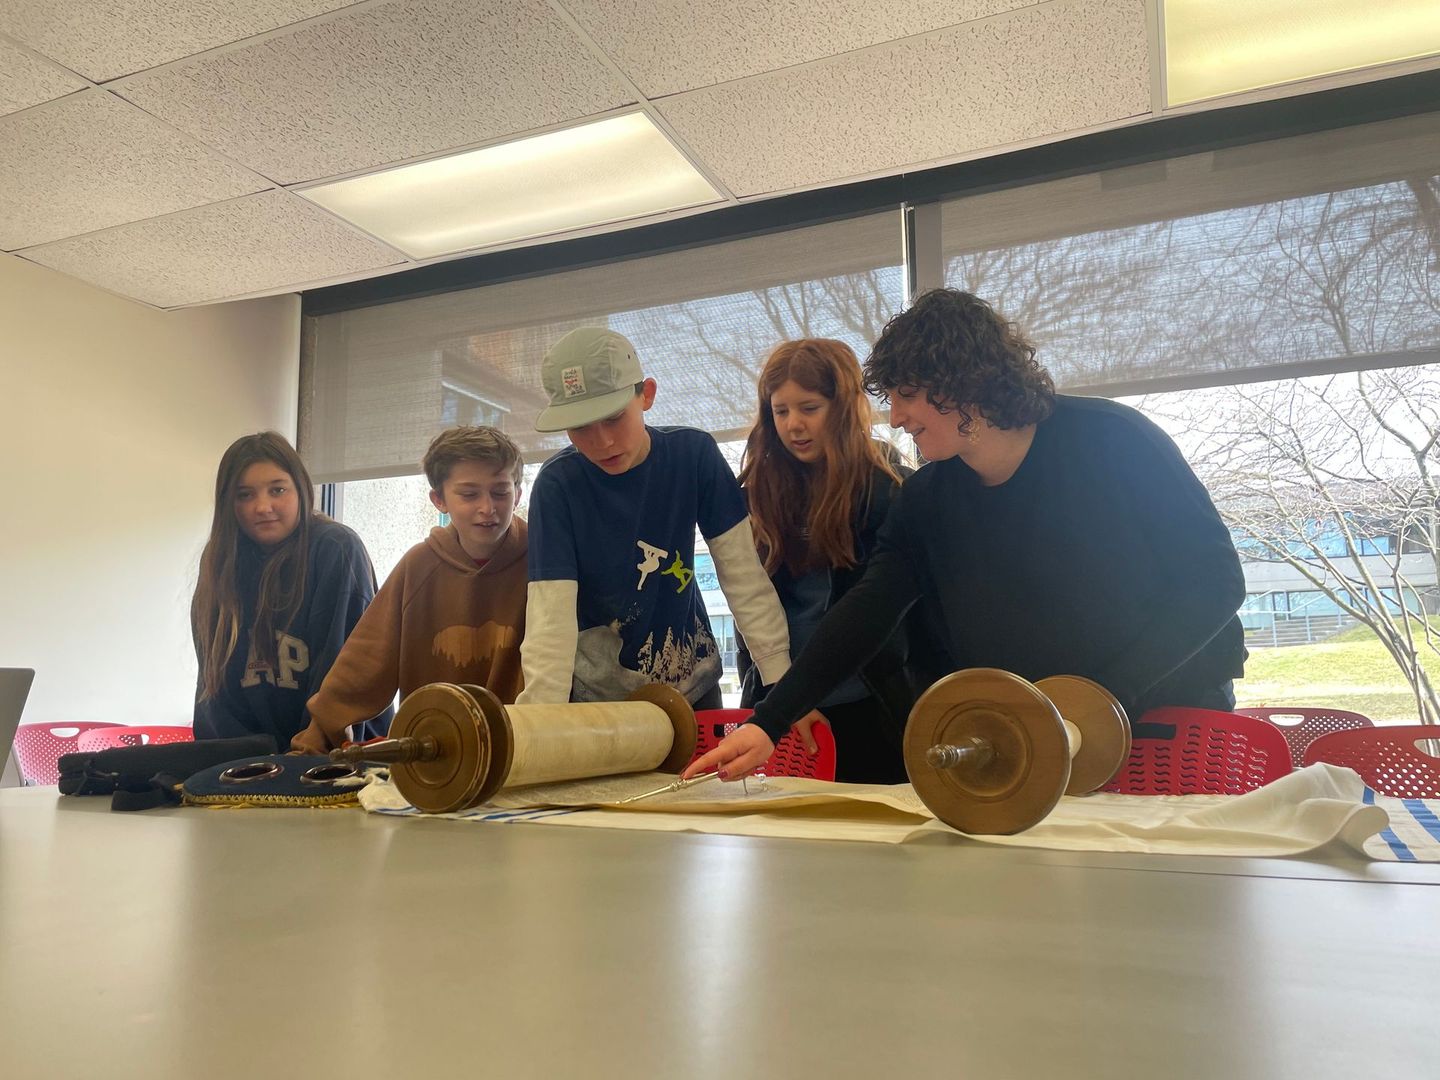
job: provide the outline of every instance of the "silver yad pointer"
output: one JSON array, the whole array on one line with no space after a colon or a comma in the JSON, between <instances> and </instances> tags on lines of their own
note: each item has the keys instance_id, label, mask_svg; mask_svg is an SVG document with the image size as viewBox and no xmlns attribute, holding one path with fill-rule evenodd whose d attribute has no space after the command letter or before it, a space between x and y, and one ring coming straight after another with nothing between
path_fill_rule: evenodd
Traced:
<instances>
[{"instance_id":1,"label":"silver yad pointer","mask_svg":"<svg viewBox=\"0 0 1440 1080\"><path fill-rule=\"evenodd\" d=\"M692 777L688 779L678 778L665 786L620 800L615 805L624 805L670 792L678 791L693 785L714 779L718 777L718 772L709 772Z\"/></svg>"}]
</instances>

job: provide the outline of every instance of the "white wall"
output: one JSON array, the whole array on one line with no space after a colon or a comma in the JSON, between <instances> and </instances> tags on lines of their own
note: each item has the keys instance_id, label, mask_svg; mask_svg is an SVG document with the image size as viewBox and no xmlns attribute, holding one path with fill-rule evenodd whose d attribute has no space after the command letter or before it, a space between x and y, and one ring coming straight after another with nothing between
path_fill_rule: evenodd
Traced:
<instances>
[{"instance_id":1,"label":"white wall","mask_svg":"<svg viewBox=\"0 0 1440 1080\"><path fill-rule=\"evenodd\" d=\"M214 475L221 453L236 436L272 427L294 440L298 395L299 299L292 295L168 313L152 310L8 255L0 254L0 666L34 667L36 675L23 720L29 722L99 719L128 723L189 723L196 668L188 628L188 604L212 509Z\"/></svg>"},{"instance_id":2,"label":"white wall","mask_svg":"<svg viewBox=\"0 0 1440 1080\"><path fill-rule=\"evenodd\" d=\"M1247 593L1255 593L1276 590L1307 591L1316 588L1299 571L1287 564L1242 561ZM1435 562L1429 555L1420 552L1401 555L1401 571L1408 582L1419 589L1426 589L1436 584ZM1391 557L1364 556L1361 561L1382 589L1392 586ZM1336 557L1333 562L1347 574L1354 577L1357 569L1349 559Z\"/></svg>"}]
</instances>

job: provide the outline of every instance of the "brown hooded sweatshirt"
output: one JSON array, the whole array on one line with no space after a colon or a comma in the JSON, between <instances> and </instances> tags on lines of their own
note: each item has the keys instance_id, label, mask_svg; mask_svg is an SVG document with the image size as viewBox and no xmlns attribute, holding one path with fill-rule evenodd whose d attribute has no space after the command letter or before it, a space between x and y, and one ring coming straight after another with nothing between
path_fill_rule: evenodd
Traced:
<instances>
[{"instance_id":1,"label":"brown hooded sweatshirt","mask_svg":"<svg viewBox=\"0 0 1440 1080\"><path fill-rule=\"evenodd\" d=\"M527 585L527 526L517 516L493 557L481 568L463 551L454 525L433 528L428 538L410 549L389 576L349 636L318 692L309 699L309 713L334 745L343 738L344 729L372 718L389 705L398 688L401 698L431 681L483 685L509 705L522 688L520 645L524 632Z\"/></svg>"}]
</instances>

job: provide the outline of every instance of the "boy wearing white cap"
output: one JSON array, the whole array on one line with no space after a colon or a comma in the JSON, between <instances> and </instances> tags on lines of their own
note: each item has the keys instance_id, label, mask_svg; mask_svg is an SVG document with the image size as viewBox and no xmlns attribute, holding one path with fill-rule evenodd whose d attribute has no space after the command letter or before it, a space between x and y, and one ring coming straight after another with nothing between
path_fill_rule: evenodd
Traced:
<instances>
[{"instance_id":1,"label":"boy wearing white cap","mask_svg":"<svg viewBox=\"0 0 1440 1080\"><path fill-rule=\"evenodd\" d=\"M620 700L638 686L657 681L676 687L697 708L720 707L721 658L694 577L694 541L697 524L708 545L723 592L765 684L776 681L790 665L786 615L756 554L745 503L737 482L710 434L688 427L648 427L643 418L655 400L656 380L644 377L633 344L613 330L585 326L563 337L543 359L542 384L551 404L535 420L538 432L566 431L572 445L547 461L533 485L529 513L529 576L526 635L521 648L525 688L516 704L560 703L572 700Z\"/></svg>"}]
</instances>

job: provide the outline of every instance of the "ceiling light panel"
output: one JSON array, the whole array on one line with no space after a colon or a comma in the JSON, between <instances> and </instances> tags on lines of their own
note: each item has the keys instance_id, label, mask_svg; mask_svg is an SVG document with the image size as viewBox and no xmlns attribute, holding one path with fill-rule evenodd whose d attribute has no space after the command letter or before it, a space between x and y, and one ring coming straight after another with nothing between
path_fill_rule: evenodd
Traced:
<instances>
[{"instance_id":1,"label":"ceiling light panel","mask_svg":"<svg viewBox=\"0 0 1440 1080\"><path fill-rule=\"evenodd\" d=\"M1435 0L1163 0L1168 105L1175 106L1233 93L1440 53L1440 3Z\"/></svg>"},{"instance_id":2,"label":"ceiling light panel","mask_svg":"<svg viewBox=\"0 0 1440 1080\"><path fill-rule=\"evenodd\" d=\"M489 247L667 212L720 201L722 197L644 113L631 113L585 125L306 189L298 193L417 259Z\"/></svg>"}]
</instances>

